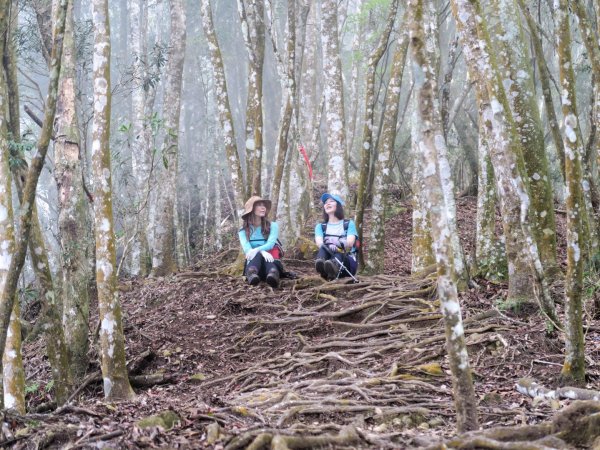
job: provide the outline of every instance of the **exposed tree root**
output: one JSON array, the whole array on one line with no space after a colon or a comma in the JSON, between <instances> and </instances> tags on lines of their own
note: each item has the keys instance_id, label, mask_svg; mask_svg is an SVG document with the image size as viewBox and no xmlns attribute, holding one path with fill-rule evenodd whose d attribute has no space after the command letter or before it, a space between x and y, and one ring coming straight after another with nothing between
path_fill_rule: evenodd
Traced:
<instances>
[{"instance_id":1,"label":"exposed tree root","mask_svg":"<svg viewBox=\"0 0 600 450\"><path fill-rule=\"evenodd\" d=\"M217 431L215 427L211 427L211 438L208 443L214 443L220 440L227 442L224 448L226 450L237 450L241 449L254 450L269 448L273 450L281 450L323 448L333 445L339 447L353 446L363 440L356 428L352 426L347 426L341 428L336 435L328 433L322 433L318 435L300 434L283 434L275 430L260 429L250 431L234 437L226 436L221 434L221 430Z\"/></svg>"},{"instance_id":2,"label":"exposed tree root","mask_svg":"<svg viewBox=\"0 0 600 450\"><path fill-rule=\"evenodd\" d=\"M205 356L216 355L211 364L201 368L202 374L193 384L173 386L173 390L188 389L196 393L198 400L189 410L178 411L183 419L181 427L165 433L194 435L206 448L245 449L336 447L340 449L399 448L430 444L452 432L455 413L445 347L445 337L433 275L417 277L362 276L359 284L349 284L344 280L326 282L317 276L286 281L286 289L274 290L263 285L251 287L228 277L220 277L221 286L206 294L210 301L217 294L220 301L200 327L212 327L221 315L227 318L227 327L220 327L227 336ZM484 305L484 310L466 309L463 325L480 395L487 396L496 379L503 379L501 393L491 393L492 402L482 397L480 411L482 423L536 423L547 416L540 408L550 409L543 402L534 409L505 402L507 380L513 380L505 368L531 374L534 361L522 357L532 353L525 342L513 333L516 328L532 325L514 320ZM532 449L574 447L577 437L565 434L567 429L583 430L585 445L592 445L598 423L592 417L599 415L589 409L562 418L571 425L550 422L525 427L497 428L458 437L445 443L448 448ZM99 419L74 408L59 414L38 415L45 429L60 423L86 420L97 424ZM141 431L134 427L134 432L122 430L140 446L152 446L161 441L153 430ZM130 362L130 377L138 377L152 357L153 352L145 352ZM175 281L184 293L208 285L180 274ZM88 429L88 434L73 439L71 445L83 447L103 438ZM85 381L91 383L101 379L98 372ZM427 440L417 437L423 433L431 433Z\"/></svg>"},{"instance_id":3,"label":"exposed tree root","mask_svg":"<svg viewBox=\"0 0 600 450\"><path fill-rule=\"evenodd\" d=\"M567 386L552 390L540 385L530 378L523 378L518 381L516 387L519 392L523 394L528 395L534 398L538 397L550 399L591 400L600 401L600 391L584 389L580 388Z\"/></svg>"},{"instance_id":4,"label":"exposed tree root","mask_svg":"<svg viewBox=\"0 0 600 450\"><path fill-rule=\"evenodd\" d=\"M153 373L155 374L150 374L130 376L129 379L132 386L136 388L148 388L156 385L172 383L174 379L173 375L169 374L159 373Z\"/></svg>"},{"instance_id":5,"label":"exposed tree root","mask_svg":"<svg viewBox=\"0 0 600 450\"><path fill-rule=\"evenodd\" d=\"M557 449L580 447L588 447L596 444L600 435L600 401L577 401L556 414L552 420L541 424L518 427L505 427L467 433L452 439L444 443L429 448L430 450L437 449L489 449L496 450L529 449L534 450Z\"/></svg>"},{"instance_id":6,"label":"exposed tree root","mask_svg":"<svg viewBox=\"0 0 600 450\"><path fill-rule=\"evenodd\" d=\"M303 278L294 282L293 288L260 303L236 291L226 294L226 306L257 313L244 315L241 324L245 326L246 334L240 335L225 352L234 360L240 360L239 370L227 375L205 381L202 385L206 390L219 386L218 391L236 393L226 398L227 405L215 412L255 418L274 429L249 430L234 437L226 444L225 449L247 448L299 448L332 444L336 445L394 447L400 433L376 434L361 430L353 435L353 444L332 441L328 431L321 428L330 417L336 417L337 431L351 425L359 418L385 427L393 421L400 427L415 427L433 416L453 417L451 389L442 390L427 380L447 376L438 363L420 367L426 361L442 358L445 353L445 339L438 301L434 299L435 281L428 270L422 275L404 278L382 276L362 277L359 284L348 284L343 280L325 282L319 277ZM472 345L497 342L501 332L507 329L497 322L499 315L496 311L487 311L464 320L466 336L477 336ZM312 438L290 438L291 430L308 423L302 435ZM245 360L249 353L261 363ZM295 350L286 352L277 351L281 347ZM312 340L311 335L320 335L320 339ZM324 437L324 441L310 440Z\"/></svg>"}]
</instances>

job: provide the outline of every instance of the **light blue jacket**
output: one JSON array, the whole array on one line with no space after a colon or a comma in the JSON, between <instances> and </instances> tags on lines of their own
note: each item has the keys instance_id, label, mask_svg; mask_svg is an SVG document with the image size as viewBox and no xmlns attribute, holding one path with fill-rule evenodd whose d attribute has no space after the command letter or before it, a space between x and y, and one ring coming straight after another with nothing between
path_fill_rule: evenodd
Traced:
<instances>
[{"instance_id":1,"label":"light blue jacket","mask_svg":"<svg viewBox=\"0 0 600 450\"><path fill-rule=\"evenodd\" d=\"M261 227L256 227L250 226L250 239L248 240L244 229L240 230L238 235L244 253L246 253L252 249L257 248L261 251L270 251L275 245L278 238L279 228L277 222L271 222L270 232L267 239L263 238Z\"/></svg>"}]
</instances>

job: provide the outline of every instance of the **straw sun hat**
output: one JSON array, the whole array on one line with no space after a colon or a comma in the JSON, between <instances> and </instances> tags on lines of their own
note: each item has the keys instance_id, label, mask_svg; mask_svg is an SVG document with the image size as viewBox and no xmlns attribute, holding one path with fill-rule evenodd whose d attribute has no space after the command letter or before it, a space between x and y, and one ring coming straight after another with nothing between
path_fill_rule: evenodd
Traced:
<instances>
[{"instance_id":1,"label":"straw sun hat","mask_svg":"<svg viewBox=\"0 0 600 450\"><path fill-rule=\"evenodd\" d=\"M256 196L251 196L246 202L244 206L244 211L241 217L244 218L251 213L252 213L255 203L259 202L263 202L265 204L267 211L267 215L270 211L272 203L271 200L260 198L262 197Z\"/></svg>"}]
</instances>

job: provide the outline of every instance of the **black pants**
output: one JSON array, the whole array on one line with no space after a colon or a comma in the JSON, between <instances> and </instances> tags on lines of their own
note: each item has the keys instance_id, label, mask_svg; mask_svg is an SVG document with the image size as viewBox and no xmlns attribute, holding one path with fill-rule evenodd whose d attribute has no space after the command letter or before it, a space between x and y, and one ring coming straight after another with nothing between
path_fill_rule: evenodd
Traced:
<instances>
[{"instance_id":1,"label":"black pants","mask_svg":"<svg viewBox=\"0 0 600 450\"><path fill-rule=\"evenodd\" d=\"M336 252L335 253L330 251L323 246L322 245L317 254L316 258L326 260L332 259L336 259L338 262L342 262L346 268L352 275L356 274L358 266L355 256L351 254ZM339 277L349 277L350 275L346 270L342 269L339 273Z\"/></svg>"},{"instance_id":2,"label":"black pants","mask_svg":"<svg viewBox=\"0 0 600 450\"><path fill-rule=\"evenodd\" d=\"M253 259L246 263L244 274L246 276L252 272L257 273L262 281L265 281L268 273L273 270L277 270L279 276L283 269L280 260L275 260L272 262L267 262L263 257L260 251Z\"/></svg>"}]
</instances>

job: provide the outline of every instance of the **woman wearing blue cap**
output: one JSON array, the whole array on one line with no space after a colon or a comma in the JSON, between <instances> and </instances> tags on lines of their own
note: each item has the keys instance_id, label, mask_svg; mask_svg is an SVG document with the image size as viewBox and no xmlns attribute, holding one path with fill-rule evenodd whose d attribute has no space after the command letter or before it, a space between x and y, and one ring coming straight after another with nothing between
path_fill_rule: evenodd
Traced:
<instances>
[{"instance_id":1,"label":"woman wearing blue cap","mask_svg":"<svg viewBox=\"0 0 600 450\"><path fill-rule=\"evenodd\" d=\"M354 221L344 218L343 200L338 195L326 193L320 197L323 204L323 223L318 223L315 227L315 242L319 248L316 259L315 268L324 279L331 280L348 276L355 276L357 269L357 264L355 244L358 235Z\"/></svg>"}]
</instances>

